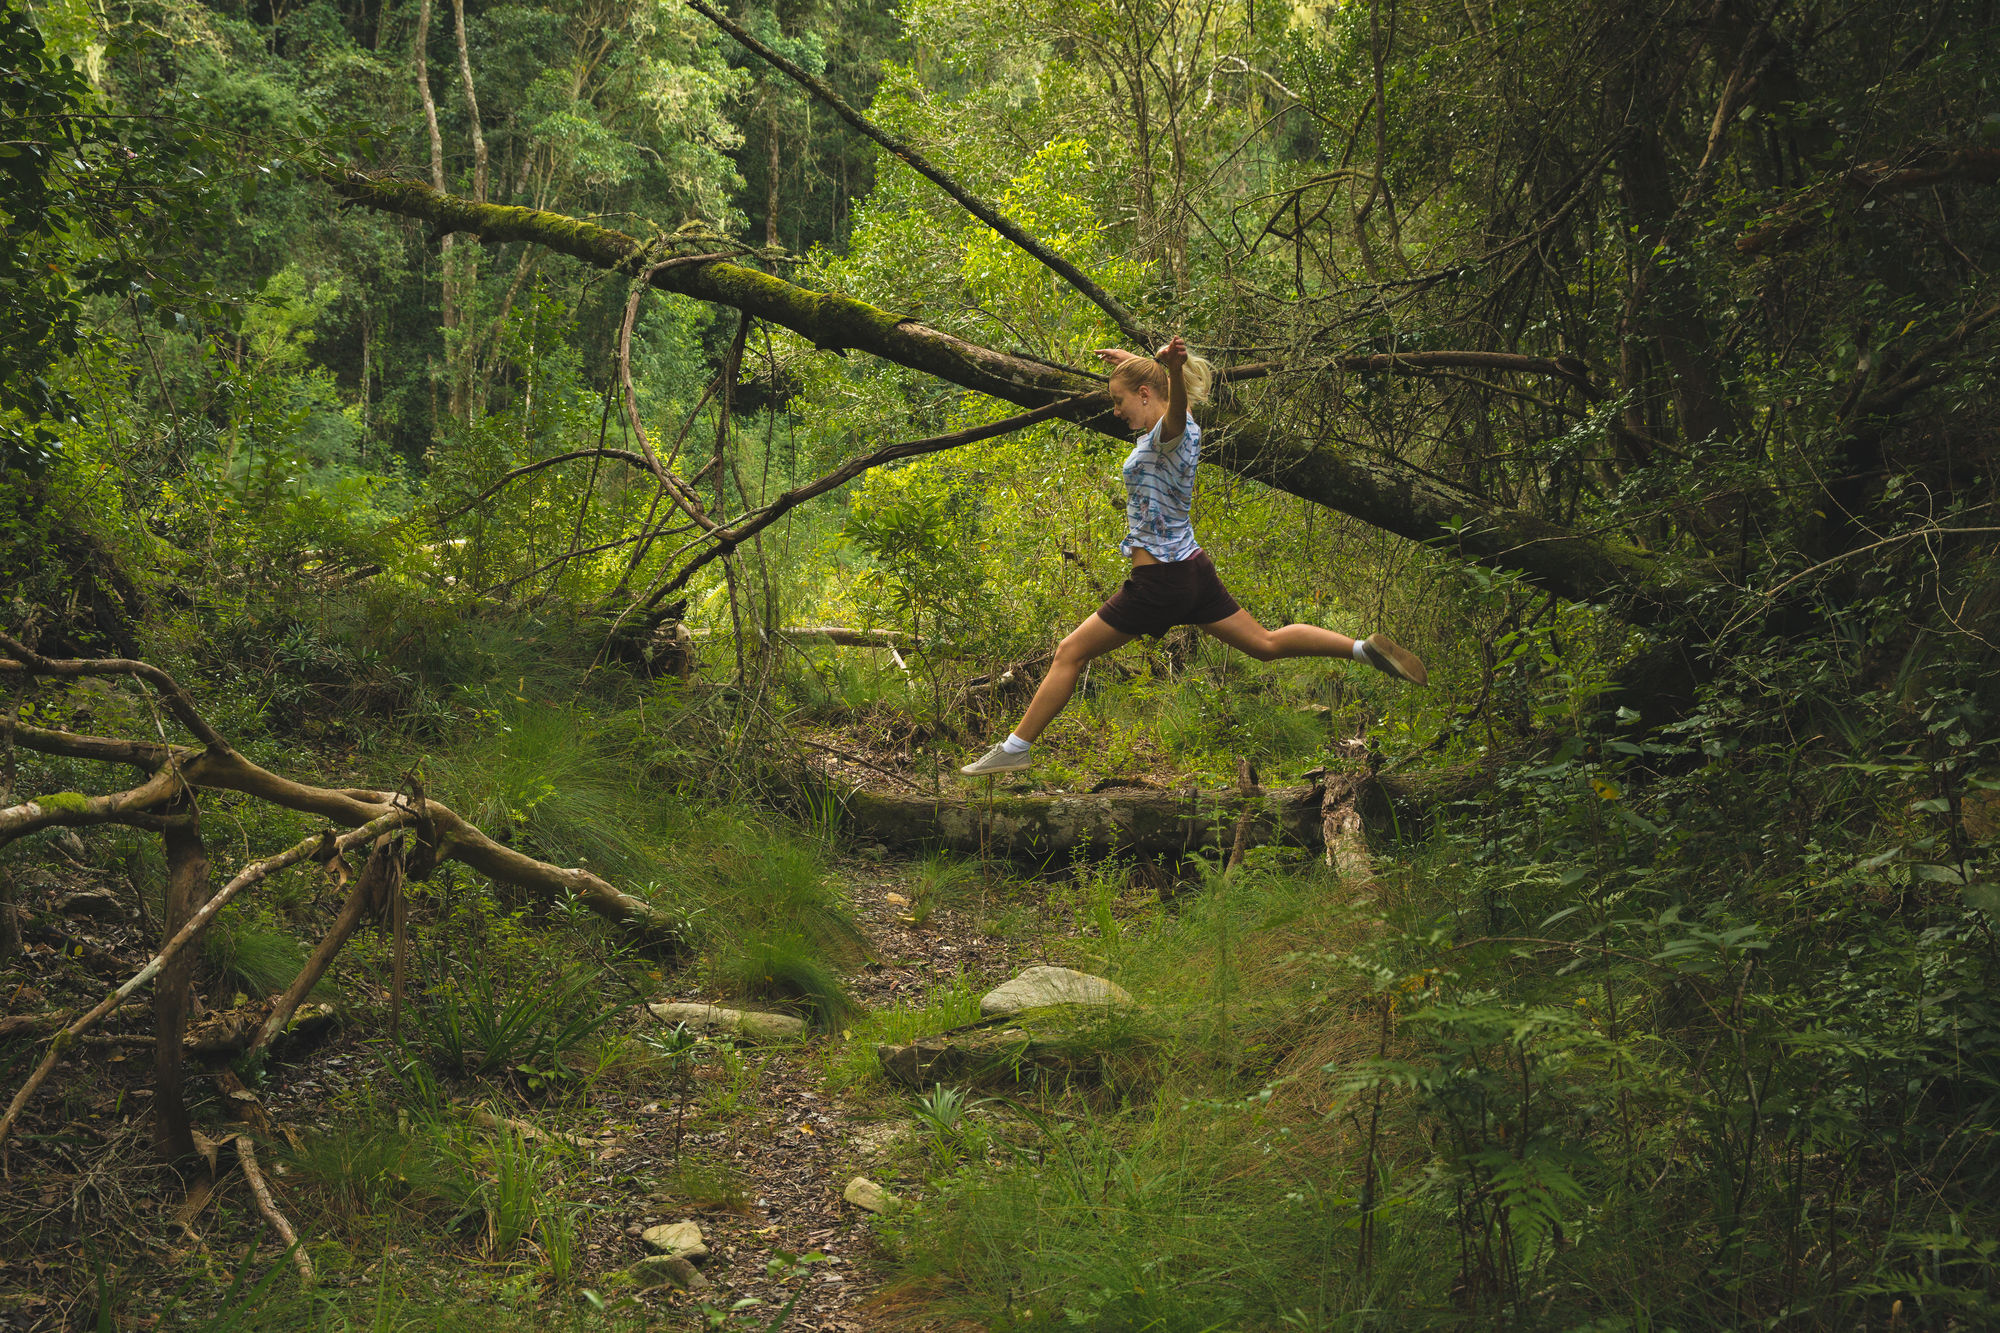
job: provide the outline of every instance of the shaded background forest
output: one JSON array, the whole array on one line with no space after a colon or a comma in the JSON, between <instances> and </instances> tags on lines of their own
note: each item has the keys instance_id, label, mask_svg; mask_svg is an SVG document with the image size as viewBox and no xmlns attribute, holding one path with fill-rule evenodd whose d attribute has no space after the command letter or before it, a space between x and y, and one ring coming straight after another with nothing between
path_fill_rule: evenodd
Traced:
<instances>
[{"instance_id":1,"label":"shaded background forest","mask_svg":"<svg viewBox=\"0 0 2000 1333\"><path fill-rule=\"evenodd\" d=\"M1995 1308L1996 837L1996 368L2000 29L1986 3L1098 2L1007 6L921 1L733 8L732 18L1090 276L1151 333L1178 332L1227 371L1195 522L1236 595L1262 620L1393 631L1433 663L1427 694L1297 664L1258 668L1185 634L1115 659L1051 733L1038 784L1077 790L1109 776L1217 784L1249 758L1273 781L1307 774L1364 726L1383 764L1446 792L1379 845L1381 886L1363 905L1275 853L1128 927L1077 906L1097 966L1166 996L1187 976L1211 988L1148 1097L1051 1129L1073 1176L997 1152L943 1154L923 1222L884 1247L892 1281L990 1326L1735 1328L1983 1327ZM859 956L832 903L841 835L802 765L811 746L845 748L929 790L1010 722L1049 645L1121 578L1118 442L1096 432L1090 349L1130 341L1109 314L698 14L677 4L70 4L6 12L0 432L0 621L49 656L131 655L169 665L264 763L333 775L423 769L469 818L675 913L703 974L754 991L779 975L826 1030L855 1020L833 975ZM685 497L739 517L871 450L1066 401L1077 406L988 440L869 470L718 555ZM136 697L46 684L9 694L14 722L135 734L156 724ZM506 918L499 973L518 980L546 949L615 974L589 924ZM563 218L597 223L684 265L649 275L589 263ZM504 240L493 212L444 235L433 193L385 203L392 179L540 218ZM23 752L10 799L92 786L83 766ZM826 625L899 634L907 662L781 634ZM815 867L758 897L741 878L775 846ZM1262 1238L1239 1264L1202 1253L1204 1215ZM761 305L695 298L741 268L776 276ZM235 935L284 937L315 907L246 909ZM53 1250L81 1220L22 1208L20 1225ZM928 362L907 348L930 329L975 350ZM1293 1008L1233 1010L1259 987Z\"/></svg>"}]
</instances>

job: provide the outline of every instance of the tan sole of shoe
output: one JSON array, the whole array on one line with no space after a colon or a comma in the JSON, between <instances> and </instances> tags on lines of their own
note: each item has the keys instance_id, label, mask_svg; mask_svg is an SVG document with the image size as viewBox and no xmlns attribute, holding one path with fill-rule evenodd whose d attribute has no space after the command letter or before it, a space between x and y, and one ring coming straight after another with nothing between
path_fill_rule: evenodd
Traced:
<instances>
[{"instance_id":1,"label":"tan sole of shoe","mask_svg":"<svg viewBox=\"0 0 2000 1333\"><path fill-rule=\"evenodd\" d=\"M1419 685L1427 685L1428 671L1422 660L1387 636L1382 634L1370 635L1367 641L1369 647L1395 664L1396 672L1409 682Z\"/></svg>"}]
</instances>

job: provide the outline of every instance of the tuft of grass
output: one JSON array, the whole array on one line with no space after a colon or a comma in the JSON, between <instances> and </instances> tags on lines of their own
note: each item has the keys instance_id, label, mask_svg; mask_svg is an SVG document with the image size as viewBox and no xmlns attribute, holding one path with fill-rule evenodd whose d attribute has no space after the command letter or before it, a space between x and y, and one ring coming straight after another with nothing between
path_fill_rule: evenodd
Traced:
<instances>
[{"instance_id":1,"label":"tuft of grass","mask_svg":"<svg viewBox=\"0 0 2000 1333\"><path fill-rule=\"evenodd\" d=\"M943 853L932 853L917 864L910 891L911 907L909 914L914 924L921 925L941 906L956 906L972 899L985 883L985 870L976 862Z\"/></svg>"},{"instance_id":2,"label":"tuft of grass","mask_svg":"<svg viewBox=\"0 0 2000 1333\"><path fill-rule=\"evenodd\" d=\"M551 980L517 979L510 983L485 968L473 968L465 979L453 978L412 1010L413 1025L432 1063L448 1076L495 1075L518 1077L530 1092L569 1078L571 1071L565 1056L584 1046L617 1014L617 1006L607 1006L597 994L596 976L585 973L560 974Z\"/></svg>"},{"instance_id":3,"label":"tuft of grass","mask_svg":"<svg viewBox=\"0 0 2000 1333\"><path fill-rule=\"evenodd\" d=\"M798 938L790 937L738 945L717 955L714 974L721 983L743 996L781 1001L802 1011L815 1026L829 1030L840 1028L858 1009L836 973Z\"/></svg>"},{"instance_id":4,"label":"tuft of grass","mask_svg":"<svg viewBox=\"0 0 2000 1333\"><path fill-rule=\"evenodd\" d=\"M203 953L208 962L237 988L253 997L261 998L279 994L296 978L308 959L308 950L293 933L260 923L226 918L211 929L203 939ZM331 978L325 976L315 987L311 998L329 1000L336 993Z\"/></svg>"},{"instance_id":5,"label":"tuft of grass","mask_svg":"<svg viewBox=\"0 0 2000 1333\"><path fill-rule=\"evenodd\" d=\"M837 1089L846 1089L881 1077L875 1047L879 1044L902 1044L979 1021L980 990L961 973L931 990L920 1006L864 1010L841 1034L842 1040L827 1047L821 1072L829 1085Z\"/></svg>"},{"instance_id":6,"label":"tuft of grass","mask_svg":"<svg viewBox=\"0 0 2000 1333\"><path fill-rule=\"evenodd\" d=\"M737 1212L746 1210L753 1195L747 1180L739 1172L725 1164L688 1158L677 1164L672 1174L664 1183L660 1193L670 1196L675 1203L696 1211L719 1210Z\"/></svg>"}]
</instances>

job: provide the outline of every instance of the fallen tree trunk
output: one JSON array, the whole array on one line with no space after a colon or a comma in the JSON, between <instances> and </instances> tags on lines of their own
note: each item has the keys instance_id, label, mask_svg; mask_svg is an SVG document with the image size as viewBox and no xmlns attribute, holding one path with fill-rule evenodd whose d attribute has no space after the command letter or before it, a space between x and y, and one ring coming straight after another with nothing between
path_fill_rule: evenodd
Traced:
<instances>
[{"instance_id":1,"label":"fallen tree trunk","mask_svg":"<svg viewBox=\"0 0 2000 1333\"><path fill-rule=\"evenodd\" d=\"M1311 850L1325 849L1325 782L1317 782L1249 795L1233 789L1163 791L1120 787L1095 793L1000 793L989 798L978 791L938 796L845 786L840 799L853 834L904 850L938 850L1038 862L1113 856L1166 857L1229 852L1240 824L1245 847L1278 845ZM1418 776L1377 774L1357 780L1335 774L1334 782L1349 782L1333 803L1352 815L1339 821L1343 837L1358 839L1363 824L1388 837L1417 835L1442 804L1469 796L1491 783L1491 769L1471 766Z\"/></svg>"},{"instance_id":2,"label":"fallen tree trunk","mask_svg":"<svg viewBox=\"0 0 2000 1333\"><path fill-rule=\"evenodd\" d=\"M1125 441L1102 381L1065 368L1003 353L853 298L808 289L718 256L687 255L687 262L653 263L654 247L625 233L551 212L477 202L443 193L422 183L349 174L329 179L335 191L356 205L422 220L443 234L469 233L490 243L531 242L604 269L643 274L654 288L729 307L787 329L830 351L858 350L1033 410L1069 401L1053 414ZM1435 542L1475 560L1527 573L1538 584L1574 601L1614 600L1640 624L1668 619L1684 605L1689 593L1715 582L1714 571L1702 564L1567 527L1452 485L1417 467L1392 459L1366 459L1283 429L1221 401L1214 406L1203 461L1416 541ZM1369 353L1334 358L1323 369L1338 373L1424 376L1455 365L1542 376L1595 393L1574 360L1478 351L1431 351L1417 354ZM684 243L699 246L710 238L687 236Z\"/></svg>"}]
</instances>

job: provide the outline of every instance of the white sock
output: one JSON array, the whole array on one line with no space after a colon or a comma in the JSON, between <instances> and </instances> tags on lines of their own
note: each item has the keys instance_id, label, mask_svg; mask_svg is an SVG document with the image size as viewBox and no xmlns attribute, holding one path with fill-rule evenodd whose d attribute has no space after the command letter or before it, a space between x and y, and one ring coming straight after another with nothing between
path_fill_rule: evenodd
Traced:
<instances>
[{"instance_id":1,"label":"white sock","mask_svg":"<svg viewBox=\"0 0 2000 1333\"><path fill-rule=\"evenodd\" d=\"M1021 739L1016 735L1011 733L1001 744L1002 751L1009 754L1020 754L1029 751L1032 743Z\"/></svg>"},{"instance_id":2,"label":"white sock","mask_svg":"<svg viewBox=\"0 0 2000 1333\"><path fill-rule=\"evenodd\" d=\"M1368 659L1365 649L1365 639L1355 639L1352 651L1353 658L1358 662L1367 663Z\"/></svg>"}]
</instances>

